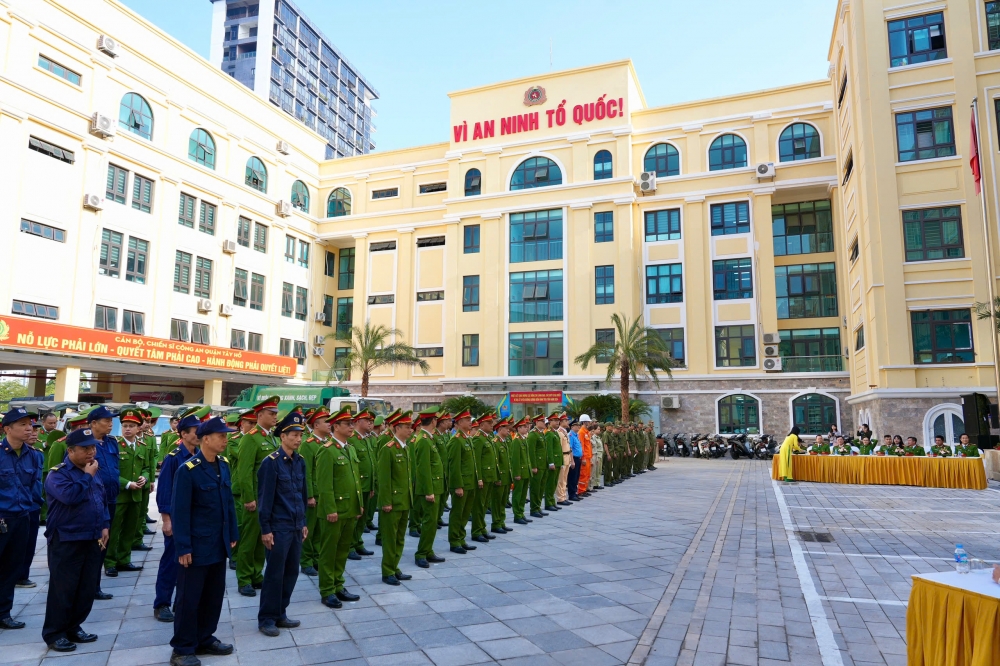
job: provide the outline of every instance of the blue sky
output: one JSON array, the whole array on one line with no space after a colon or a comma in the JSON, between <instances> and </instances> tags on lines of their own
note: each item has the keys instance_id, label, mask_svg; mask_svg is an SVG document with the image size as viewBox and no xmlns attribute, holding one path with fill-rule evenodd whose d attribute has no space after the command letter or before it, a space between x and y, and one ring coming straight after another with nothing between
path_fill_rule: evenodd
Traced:
<instances>
[{"instance_id":1,"label":"blue sky","mask_svg":"<svg viewBox=\"0 0 1000 666\"><path fill-rule=\"evenodd\" d=\"M633 59L648 105L655 106L826 78L828 48L837 0L648 0L644 2L581 0L482 2L431 0L365 0L357 3L328 0L294 0L378 90L375 144L380 151L448 140L448 92L534 74L627 58ZM130 7L207 58L209 48L211 3L207 0L121 0Z\"/></svg>"}]
</instances>

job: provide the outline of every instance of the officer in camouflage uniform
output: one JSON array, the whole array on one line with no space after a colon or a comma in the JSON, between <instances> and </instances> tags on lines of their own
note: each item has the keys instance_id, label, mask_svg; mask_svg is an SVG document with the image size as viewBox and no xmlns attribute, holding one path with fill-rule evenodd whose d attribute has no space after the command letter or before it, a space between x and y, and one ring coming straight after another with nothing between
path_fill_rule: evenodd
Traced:
<instances>
[{"instance_id":1,"label":"officer in camouflage uniform","mask_svg":"<svg viewBox=\"0 0 1000 666\"><path fill-rule=\"evenodd\" d=\"M241 494L237 500L244 508L243 519L239 526L239 539L237 557L237 580L239 593L244 596L256 597L256 590L262 587L264 578L263 573L266 552L261 537L261 529L257 514L258 474L262 461L281 446L273 431L277 423L279 396L262 399L254 408L257 418L257 425L241 438L237 449L238 463L235 480Z\"/></svg>"}]
</instances>

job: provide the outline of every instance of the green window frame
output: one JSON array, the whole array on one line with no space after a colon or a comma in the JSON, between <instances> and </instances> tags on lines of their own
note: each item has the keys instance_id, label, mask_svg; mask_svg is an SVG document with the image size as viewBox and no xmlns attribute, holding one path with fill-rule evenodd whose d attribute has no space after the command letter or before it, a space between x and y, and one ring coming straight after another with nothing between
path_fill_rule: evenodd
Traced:
<instances>
[{"instance_id":1,"label":"green window frame","mask_svg":"<svg viewBox=\"0 0 1000 666\"><path fill-rule=\"evenodd\" d=\"M712 143L709 149L709 171L715 171L747 167L747 146L745 141L738 135L727 133L716 138Z\"/></svg>"},{"instance_id":2,"label":"green window frame","mask_svg":"<svg viewBox=\"0 0 1000 666\"><path fill-rule=\"evenodd\" d=\"M955 133L951 106L900 113L895 115L899 162L904 162L931 159L956 155Z\"/></svg>"},{"instance_id":3,"label":"green window frame","mask_svg":"<svg viewBox=\"0 0 1000 666\"><path fill-rule=\"evenodd\" d=\"M151 213L151 209L153 197L153 190L154 186L153 181L137 174L133 175L132 200L132 208L145 213Z\"/></svg>"},{"instance_id":4,"label":"green window frame","mask_svg":"<svg viewBox=\"0 0 1000 666\"><path fill-rule=\"evenodd\" d=\"M353 297L339 297L337 300L337 310L336 329L338 335L344 335L349 334L353 326Z\"/></svg>"},{"instance_id":5,"label":"green window frame","mask_svg":"<svg viewBox=\"0 0 1000 666\"><path fill-rule=\"evenodd\" d=\"M251 225L251 220L242 216L238 216L237 243L241 246L249 248L250 247Z\"/></svg>"},{"instance_id":6,"label":"green window frame","mask_svg":"<svg viewBox=\"0 0 1000 666\"><path fill-rule=\"evenodd\" d=\"M843 370L843 357L841 353L841 340L839 328L791 329L779 331L779 354L782 359L782 372L834 372Z\"/></svg>"},{"instance_id":7,"label":"green window frame","mask_svg":"<svg viewBox=\"0 0 1000 666\"><path fill-rule=\"evenodd\" d=\"M207 299L211 298L211 286L213 261L202 257L197 257L195 264L195 277L193 294L198 297Z\"/></svg>"},{"instance_id":8,"label":"green window frame","mask_svg":"<svg viewBox=\"0 0 1000 666\"><path fill-rule=\"evenodd\" d=\"M559 166L552 160L546 157L532 157L520 163L514 171L511 177L509 190L513 191L558 185L562 185L562 175Z\"/></svg>"},{"instance_id":9,"label":"green window frame","mask_svg":"<svg viewBox=\"0 0 1000 666\"><path fill-rule=\"evenodd\" d=\"M837 402L834 398L818 393L810 393L795 397L792 401L793 425L799 427L801 435L822 435L827 433L831 424L839 424Z\"/></svg>"},{"instance_id":10,"label":"green window frame","mask_svg":"<svg viewBox=\"0 0 1000 666\"><path fill-rule=\"evenodd\" d=\"M195 197L182 192L180 195L178 219L178 223L182 226L193 229L195 222L195 212L197 201Z\"/></svg>"},{"instance_id":11,"label":"green window frame","mask_svg":"<svg viewBox=\"0 0 1000 666\"><path fill-rule=\"evenodd\" d=\"M293 184L291 190L290 201L293 207L308 214L309 210L310 199L308 187L300 180L296 180Z\"/></svg>"},{"instance_id":12,"label":"green window frame","mask_svg":"<svg viewBox=\"0 0 1000 666\"><path fill-rule=\"evenodd\" d=\"M103 229L100 249L99 270L99 274L114 278L120 277L121 259L123 251L123 234L106 229Z\"/></svg>"},{"instance_id":13,"label":"green window frame","mask_svg":"<svg viewBox=\"0 0 1000 666\"><path fill-rule=\"evenodd\" d=\"M215 225L217 209L214 205L201 200L199 207L199 231L211 235L215 235Z\"/></svg>"},{"instance_id":14,"label":"green window frame","mask_svg":"<svg viewBox=\"0 0 1000 666\"><path fill-rule=\"evenodd\" d=\"M749 202L745 201L711 204L710 209L710 224L712 236L727 235L749 233L750 229Z\"/></svg>"},{"instance_id":15,"label":"green window frame","mask_svg":"<svg viewBox=\"0 0 1000 666\"><path fill-rule=\"evenodd\" d=\"M915 364L932 364L971 363L975 361L975 354L970 309L957 309L955 310L911 311L911 322Z\"/></svg>"},{"instance_id":16,"label":"green window frame","mask_svg":"<svg viewBox=\"0 0 1000 666\"><path fill-rule=\"evenodd\" d=\"M834 252L834 241L832 227L832 209L830 200L820 200L787 204L772 205L772 236L775 256L783 256L827 252Z\"/></svg>"},{"instance_id":17,"label":"green window frame","mask_svg":"<svg viewBox=\"0 0 1000 666\"><path fill-rule=\"evenodd\" d=\"M250 310L262 311L264 306L265 290L265 276L256 273L252 273L250 287Z\"/></svg>"},{"instance_id":18,"label":"green window frame","mask_svg":"<svg viewBox=\"0 0 1000 666\"><path fill-rule=\"evenodd\" d=\"M480 295L480 275L474 275L472 276L463 276L463 312L478 312L480 307L479 297Z\"/></svg>"},{"instance_id":19,"label":"green window frame","mask_svg":"<svg viewBox=\"0 0 1000 666\"><path fill-rule=\"evenodd\" d=\"M913 262L960 258L964 257L964 240L962 231L961 208L957 206L903 211L903 225L905 248L905 258L907 262Z\"/></svg>"},{"instance_id":20,"label":"green window frame","mask_svg":"<svg viewBox=\"0 0 1000 666\"><path fill-rule=\"evenodd\" d=\"M216 148L214 140L210 133L201 128L197 128L191 134L189 140L189 159L210 169L215 170L215 162Z\"/></svg>"},{"instance_id":21,"label":"green window frame","mask_svg":"<svg viewBox=\"0 0 1000 666\"><path fill-rule=\"evenodd\" d=\"M563 218L562 209L545 210L510 214L510 263L518 263L561 259L563 255Z\"/></svg>"},{"instance_id":22,"label":"green window frame","mask_svg":"<svg viewBox=\"0 0 1000 666\"><path fill-rule=\"evenodd\" d=\"M643 164L643 170L646 172L655 172L657 177L665 177L676 176L680 174L679 152L673 145L666 143L661 143L653 146L645 153Z\"/></svg>"},{"instance_id":23,"label":"green window frame","mask_svg":"<svg viewBox=\"0 0 1000 666\"><path fill-rule=\"evenodd\" d=\"M915 64L947 58L944 13L938 12L932 14L913 16L888 22L888 32L890 67L895 67Z\"/></svg>"},{"instance_id":24,"label":"green window frame","mask_svg":"<svg viewBox=\"0 0 1000 666\"><path fill-rule=\"evenodd\" d=\"M354 289L355 275L355 268L356 248L345 248L340 251L339 271L338 278L338 290Z\"/></svg>"},{"instance_id":25,"label":"green window frame","mask_svg":"<svg viewBox=\"0 0 1000 666\"><path fill-rule=\"evenodd\" d=\"M351 195L349 190L341 187L334 190L328 197L327 214L328 219L329 218L351 215Z\"/></svg>"},{"instance_id":26,"label":"green window frame","mask_svg":"<svg viewBox=\"0 0 1000 666\"><path fill-rule=\"evenodd\" d=\"M281 307L281 316L291 318L293 314L294 306L294 288L292 284L286 282L282 284Z\"/></svg>"},{"instance_id":27,"label":"green window frame","mask_svg":"<svg viewBox=\"0 0 1000 666\"><path fill-rule=\"evenodd\" d=\"M480 253L480 225L465 225L463 228L463 254Z\"/></svg>"},{"instance_id":28,"label":"green window frame","mask_svg":"<svg viewBox=\"0 0 1000 666\"><path fill-rule=\"evenodd\" d=\"M38 66L43 69L75 85L80 86L82 80L81 75L52 60L46 56L39 54L38 59Z\"/></svg>"},{"instance_id":29,"label":"green window frame","mask_svg":"<svg viewBox=\"0 0 1000 666\"><path fill-rule=\"evenodd\" d=\"M120 103L119 122L119 127L150 141L153 129L153 117L151 109L147 101L139 94L130 92L124 95Z\"/></svg>"},{"instance_id":30,"label":"green window frame","mask_svg":"<svg viewBox=\"0 0 1000 666\"><path fill-rule=\"evenodd\" d=\"M481 194L481 173L479 169L472 168L467 171L465 175L464 190L464 194L466 197L471 196L476 196Z\"/></svg>"},{"instance_id":31,"label":"green window frame","mask_svg":"<svg viewBox=\"0 0 1000 666\"><path fill-rule=\"evenodd\" d=\"M243 307L247 306L249 289L248 286L249 276L247 270L236 268L234 275L234 286L233 305Z\"/></svg>"},{"instance_id":32,"label":"green window frame","mask_svg":"<svg viewBox=\"0 0 1000 666\"><path fill-rule=\"evenodd\" d=\"M715 326L716 360L716 367L752 367L757 365L755 327L751 325L737 325L733 326Z\"/></svg>"},{"instance_id":33,"label":"green window frame","mask_svg":"<svg viewBox=\"0 0 1000 666\"><path fill-rule=\"evenodd\" d=\"M753 297L753 272L752 259L748 258L721 260L713 261L713 301L747 299Z\"/></svg>"},{"instance_id":34,"label":"green window frame","mask_svg":"<svg viewBox=\"0 0 1000 666\"><path fill-rule=\"evenodd\" d=\"M818 130L809 123L798 122L790 125L783 130L779 137L779 162L789 162L817 158L821 156L821 142Z\"/></svg>"},{"instance_id":35,"label":"green window frame","mask_svg":"<svg viewBox=\"0 0 1000 666\"><path fill-rule=\"evenodd\" d=\"M834 263L775 266L776 299L778 319L785 319L831 317L838 315L836 272Z\"/></svg>"},{"instance_id":36,"label":"green window frame","mask_svg":"<svg viewBox=\"0 0 1000 666\"><path fill-rule=\"evenodd\" d=\"M474 367L479 366L479 334L463 334L462 339L462 363L463 367Z\"/></svg>"},{"instance_id":37,"label":"green window frame","mask_svg":"<svg viewBox=\"0 0 1000 666\"><path fill-rule=\"evenodd\" d=\"M108 171L106 189L106 199L121 204L125 204L127 193L127 184L129 172L126 170L113 164L109 164Z\"/></svg>"},{"instance_id":38,"label":"green window frame","mask_svg":"<svg viewBox=\"0 0 1000 666\"><path fill-rule=\"evenodd\" d=\"M253 156L247 160L245 171L245 184L250 187L263 193L267 192L267 171L266 167L260 158Z\"/></svg>"},{"instance_id":39,"label":"green window frame","mask_svg":"<svg viewBox=\"0 0 1000 666\"><path fill-rule=\"evenodd\" d=\"M539 376L564 375L563 350L563 332L557 332L541 332L509 333L509 339L508 368L510 376Z\"/></svg>"},{"instance_id":40,"label":"green window frame","mask_svg":"<svg viewBox=\"0 0 1000 666\"><path fill-rule=\"evenodd\" d=\"M175 254L175 265L173 287L174 292L189 294L191 289L192 254L177 250Z\"/></svg>"},{"instance_id":41,"label":"green window frame","mask_svg":"<svg viewBox=\"0 0 1000 666\"><path fill-rule=\"evenodd\" d=\"M563 321L563 270L552 270L550 271L535 271L514 273L510 273L510 292L509 303L511 323L555 321Z\"/></svg>"},{"instance_id":42,"label":"green window frame","mask_svg":"<svg viewBox=\"0 0 1000 666\"><path fill-rule=\"evenodd\" d=\"M995 50L1000 49L1000 2L986 2L985 10L988 38L988 50Z\"/></svg>"},{"instance_id":43,"label":"green window frame","mask_svg":"<svg viewBox=\"0 0 1000 666\"><path fill-rule=\"evenodd\" d=\"M613 161L611 152L607 150L600 150L595 154L594 161L594 180L609 179L613 177Z\"/></svg>"},{"instance_id":44,"label":"green window frame","mask_svg":"<svg viewBox=\"0 0 1000 666\"><path fill-rule=\"evenodd\" d=\"M612 211L606 211L604 212L598 212L594 214L594 230L595 234L594 241L596 243L613 242L614 238L614 224L613 217L614 215Z\"/></svg>"},{"instance_id":45,"label":"green window frame","mask_svg":"<svg viewBox=\"0 0 1000 666\"><path fill-rule=\"evenodd\" d=\"M595 266L595 305L614 304L615 300L614 265Z\"/></svg>"},{"instance_id":46,"label":"green window frame","mask_svg":"<svg viewBox=\"0 0 1000 666\"><path fill-rule=\"evenodd\" d=\"M295 302L295 319L302 321L306 321L308 314L308 289L301 287L296 287Z\"/></svg>"},{"instance_id":47,"label":"green window frame","mask_svg":"<svg viewBox=\"0 0 1000 666\"><path fill-rule=\"evenodd\" d=\"M135 237L129 237L126 258L126 272L125 277L126 281L142 284L146 284L147 262L149 251L149 242Z\"/></svg>"},{"instance_id":48,"label":"green window frame","mask_svg":"<svg viewBox=\"0 0 1000 666\"><path fill-rule=\"evenodd\" d=\"M673 264L658 264L646 266L646 304L677 303L683 302L683 266L679 263Z\"/></svg>"},{"instance_id":49,"label":"green window frame","mask_svg":"<svg viewBox=\"0 0 1000 666\"><path fill-rule=\"evenodd\" d=\"M743 394L735 394L722 397L717 404L719 427L719 432L725 434L755 434L760 432L760 402L752 396Z\"/></svg>"},{"instance_id":50,"label":"green window frame","mask_svg":"<svg viewBox=\"0 0 1000 666\"><path fill-rule=\"evenodd\" d=\"M675 328L655 329L657 334L659 335L673 360L678 367L686 367L685 342L684 328Z\"/></svg>"}]
</instances>

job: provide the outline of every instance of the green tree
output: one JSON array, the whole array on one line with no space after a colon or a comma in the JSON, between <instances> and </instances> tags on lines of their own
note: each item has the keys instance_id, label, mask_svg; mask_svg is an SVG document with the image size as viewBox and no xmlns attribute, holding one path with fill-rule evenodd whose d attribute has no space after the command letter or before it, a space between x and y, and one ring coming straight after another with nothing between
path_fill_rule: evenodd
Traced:
<instances>
[{"instance_id":1,"label":"green tree","mask_svg":"<svg viewBox=\"0 0 1000 666\"><path fill-rule=\"evenodd\" d=\"M489 405L473 395L462 395L453 397L446 400L442 403L442 409L453 415L468 410L473 417L478 417L484 413L492 409Z\"/></svg>"},{"instance_id":2,"label":"green tree","mask_svg":"<svg viewBox=\"0 0 1000 666\"><path fill-rule=\"evenodd\" d=\"M8 408L8 404L11 400L23 397L27 395L27 386L18 381L10 380L5 381L0 381L0 405L2 405L2 409L5 413Z\"/></svg>"},{"instance_id":3,"label":"green tree","mask_svg":"<svg viewBox=\"0 0 1000 666\"><path fill-rule=\"evenodd\" d=\"M978 320L992 319L997 331L1000 331L1000 295L994 299L993 307L991 308L989 302L975 302L974 305Z\"/></svg>"},{"instance_id":4,"label":"green tree","mask_svg":"<svg viewBox=\"0 0 1000 666\"><path fill-rule=\"evenodd\" d=\"M613 314L611 318L616 333L614 344L599 342L590 347L586 352L576 357L574 361L585 370L591 362L608 362L606 381L610 382L619 374L621 419L626 423L631 417L629 412L631 383L633 377L637 380L647 376L659 387L659 373L663 372L670 376L674 362L664 342L656 330L645 326L640 315L629 324L626 314Z\"/></svg>"},{"instance_id":5,"label":"green tree","mask_svg":"<svg viewBox=\"0 0 1000 666\"><path fill-rule=\"evenodd\" d=\"M384 366L399 365L419 368L425 375L430 367L425 360L416 356L414 348L402 342L389 342L390 338L402 338L402 331L381 325L373 325L368 319L363 326L354 326L350 330L327 334L327 338L347 343L349 351L331 367L331 378L337 370L357 370L361 375L360 395L367 398L371 373Z\"/></svg>"},{"instance_id":6,"label":"green tree","mask_svg":"<svg viewBox=\"0 0 1000 666\"><path fill-rule=\"evenodd\" d=\"M622 412L621 408L622 404L620 396L607 394L586 396L577 403L580 407L580 413L587 413L595 420L601 422L613 421L620 416ZM634 398L629 402L628 411L630 420L637 420L652 414L651 409L649 405L640 399Z\"/></svg>"}]
</instances>

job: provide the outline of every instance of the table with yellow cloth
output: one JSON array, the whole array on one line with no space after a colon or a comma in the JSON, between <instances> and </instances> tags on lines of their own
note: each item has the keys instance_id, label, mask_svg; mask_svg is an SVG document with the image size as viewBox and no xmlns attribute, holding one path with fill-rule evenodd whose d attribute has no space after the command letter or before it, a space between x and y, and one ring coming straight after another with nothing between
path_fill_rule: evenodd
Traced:
<instances>
[{"instance_id":1,"label":"table with yellow cloth","mask_svg":"<svg viewBox=\"0 0 1000 666\"><path fill-rule=\"evenodd\" d=\"M1000 586L993 582L988 569L964 574L949 572L913 575L913 585L908 602L906 635L909 666L995 666L1000 663Z\"/></svg>"},{"instance_id":2,"label":"table with yellow cloth","mask_svg":"<svg viewBox=\"0 0 1000 666\"><path fill-rule=\"evenodd\" d=\"M826 483L903 485L945 488L984 489L988 486L982 458L947 458L925 457L810 455L792 455L792 471L794 480ZM772 478L780 480L778 457L772 462Z\"/></svg>"}]
</instances>

